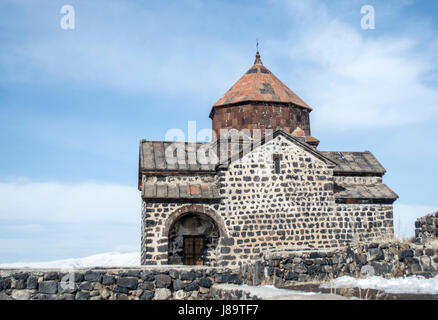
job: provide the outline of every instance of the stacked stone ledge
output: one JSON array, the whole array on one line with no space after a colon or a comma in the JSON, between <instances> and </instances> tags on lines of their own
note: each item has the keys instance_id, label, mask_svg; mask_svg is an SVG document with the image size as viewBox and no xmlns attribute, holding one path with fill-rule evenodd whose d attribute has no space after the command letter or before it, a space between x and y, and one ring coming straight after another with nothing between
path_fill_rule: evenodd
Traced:
<instances>
[{"instance_id":1,"label":"stacked stone ledge","mask_svg":"<svg viewBox=\"0 0 438 320\"><path fill-rule=\"evenodd\" d=\"M438 212L436 212L420 218L416 220L415 225L415 242L422 243L434 240L438 240Z\"/></svg>"},{"instance_id":2,"label":"stacked stone ledge","mask_svg":"<svg viewBox=\"0 0 438 320\"><path fill-rule=\"evenodd\" d=\"M289 250L265 252L260 260L240 265L238 269L202 267L153 267L110 269L89 269L73 270L71 278L69 272L64 270L0 270L0 299L27 300L197 300L209 299L243 300L260 299L249 294L243 289L222 289L215 284L245 284L253 286L266 285L273 285L280 288L300 283L313 282L326 282L341 276L363 277L373 275L390 278L418 275L430 278L438 275L438 248L432 243L422 244L391 242L389 243L373 243L334 249L293 248ZM70 279L74 282L74 286L63 286L61 280Z\"/></svg>"},{"instance_id":3,"label":"stacked stone ledge","mask_svg":"<svg viewBox=\"0 0 438 320\"><path fill-rule=\"evenodd\" d=\"M411 276L415 275L430 278L438 275L438 249L435 245L395 242L372 243L346 247L332 250L298 249L287 251L272 251L267 253L258 261L242 266L241 274L243 282L249 285L262 285L271 284L277 287L286 287L296 283L313 282L326 282L341 276L350 276L358 278L375 275L390 278Z\"/></svg>"},{"instance_id":4,"label":"stacked stone ledge","mask_svg":"<svg viewBox=\"0 0 438 320\"><path fill-rule=\"evenodd\" d=\"M166 300L170 299L181 300L194 300L211 299L211 287L216 283L242 284L239 269L234 270L222 268L156 268L150 267L148 268L100 269L88 269L72 270L72 278L68 271L54 270L20 270L6 269L0 270L0 299L29 300ZM67 278L73 280L73 285L62 285Z\"/></svg>"}]
</instances>

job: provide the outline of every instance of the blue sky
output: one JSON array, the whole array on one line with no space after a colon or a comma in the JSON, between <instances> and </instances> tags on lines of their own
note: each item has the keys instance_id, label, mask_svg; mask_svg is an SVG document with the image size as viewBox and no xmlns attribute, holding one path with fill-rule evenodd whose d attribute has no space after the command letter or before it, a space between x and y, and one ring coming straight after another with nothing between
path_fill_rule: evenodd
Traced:
<instances>
[{"instance_id":1,"label":"blue sky","mask_svg":"<svg viewBox=\"0 0 438 320\"><path fill-rule=\"evenodd\" d=\"M314 109L311 115L312 135L321 140L319 150L359 151L370 150L388 170L384 180L400 197L395 206L396 231L399 236L412 236L414 219L438 209L436 182L438 99L438 36L437 2L425 0L373 1L369 0L249 1L113 1L2 0L0 7L0 263L77 257L110 251L139 251L140 229L140 197L136 188L138 164L138 144L140 139L163 140L168 128L180 128L186 132L188 120L196 120L198 129L212 127L208 115L212 106L252 64L255 52L255 39L259 38L263 63ZM373 5L376 13L376 29L362 30L360 9L364 5ZM75 7L75 30L62 30L60 8L67 3Z\"/></svg>"}]
</instances>

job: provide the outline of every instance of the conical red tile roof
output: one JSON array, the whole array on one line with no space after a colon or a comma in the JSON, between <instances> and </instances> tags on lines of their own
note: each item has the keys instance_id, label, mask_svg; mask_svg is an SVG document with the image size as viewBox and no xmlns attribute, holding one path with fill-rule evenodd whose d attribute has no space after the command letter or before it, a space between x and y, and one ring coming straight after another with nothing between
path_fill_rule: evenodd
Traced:
<instances>
[{"instance_id":1,"label":"conical red tile roof","mask_svg":"<svg viewBox=\"0 0 438 320\"><path fill-rule=\"evenodd\" d=\"M214 104L213 108L233 104L245 102L270 102L294 104L304 108L312 110L308 105L274 75L263 65L258 52L257 52L254 64L233 86L227 93Z\"/></svg>"}]
</instances>

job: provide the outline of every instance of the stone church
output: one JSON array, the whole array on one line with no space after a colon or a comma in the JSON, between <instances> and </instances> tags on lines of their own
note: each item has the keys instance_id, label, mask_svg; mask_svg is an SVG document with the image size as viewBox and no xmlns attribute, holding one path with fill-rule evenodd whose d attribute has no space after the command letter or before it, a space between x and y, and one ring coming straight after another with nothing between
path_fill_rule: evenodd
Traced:
<instances>
[{"instance_id":1,"label":"stone church","mask_svg":"<svg viewBox=\"0 0 438 320\"><path fill-rule=\"evenodd\" d=\"M328 248L339 247L355 241L369 242L393 236L393 203L398 197L389 187L381 182L386 170L369 151L360 152L322 151L318 149L319 140L312 137L309 116L312 109L264 66L257 51L255 63L211 109L213 137L212 142L198 143L144 140L140 141L138 186L142 199L142 219L141 264L146 265L180 264L193 265L231 266L257 259L265 250L287 248Z\"/></svg>"}]
</instances>

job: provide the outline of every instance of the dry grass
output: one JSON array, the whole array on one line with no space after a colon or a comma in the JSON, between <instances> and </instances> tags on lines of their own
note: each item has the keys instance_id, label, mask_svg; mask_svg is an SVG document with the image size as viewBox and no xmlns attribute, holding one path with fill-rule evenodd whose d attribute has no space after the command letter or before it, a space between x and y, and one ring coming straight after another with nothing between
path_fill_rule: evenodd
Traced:
<instances>
[{"instance_id":1,"label":"dry grass","mask_svg":"<svg viewBox=\"0 0 438 320\"><path fill-rule=\"evenodd\" d=\"M415 237L410 237L408 238L398 238L394 239L397 240L395 241L401 244L410 244L414 243Z\"/></svg>"}]
</instances>

